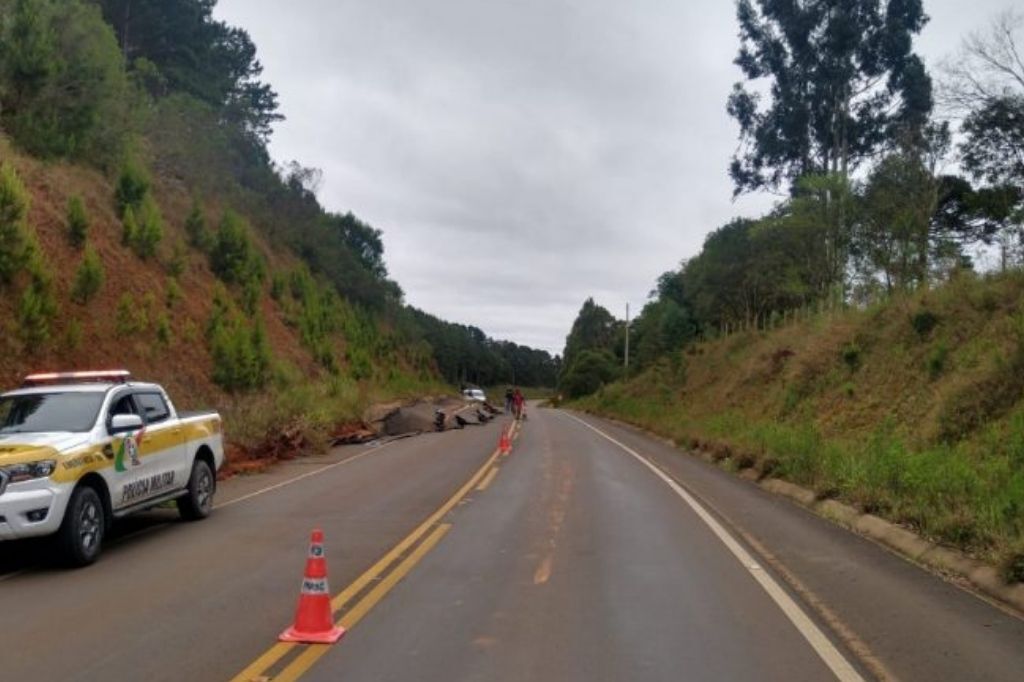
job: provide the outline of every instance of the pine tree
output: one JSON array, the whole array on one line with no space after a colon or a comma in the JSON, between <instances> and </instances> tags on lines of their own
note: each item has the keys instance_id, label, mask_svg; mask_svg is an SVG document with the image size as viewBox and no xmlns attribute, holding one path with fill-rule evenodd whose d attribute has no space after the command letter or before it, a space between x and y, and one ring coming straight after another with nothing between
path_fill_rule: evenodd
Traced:
<instances>
[{"instance_id":1,"label":"pine tree","mask_svg":"<svg viewBox=\"0 0 1024 682\"><path fill-rule=\"evenodd\" d=\"M134 209L129 206L125 210L122 219L122 246L132 247L136 242L139 229Z\"/></svg>"},{"instance_id":2,"label":"pine tree","mask_svg":"<svg viewBox=\"0 0 1024 682\"><path fill-rule=\"evenodd\" d=\"M193 203L191 210L185 222L185 229L189 243L192 247L204 252L209 251L212 245L212 237L206 223L206 219L200 203L197 198Z\"/></svg>"},{"instance_id":3,"label":"pine tree","mask_svg":"<svg viewBox=\"0 0 1024 682\"><path fill-rule=\"evenodd\" d=\"M91 247L87 247L80 265L76 272L72 288L72 300L82 305L88 304L101 289L105 280L105 272L101 261L96 253Z\"/></svg>"},{"instance_id":4,"label":"pine tree","mask_svg":"<svg viewBox=\"0 0 1024 682\"><path fill-rule=\"evenodd\" d=\"M82 248L87 241L90 224L83 200L78 196L73 196L69 201L67 211L68 234L71 244L77 248Z\"/></svg>"},{"instance_id":5,"label":"pine tree","mask_svg":"<svg viewBox=\"0 0 1024 682\"><path fill-rule=\"evenodd\" d=\"M4 164L0 170L0 285L9 285L26 264L30 254L28 229L26 219L30 202L29 196L15 170L8 164Z\"/></svg>"}]
</instances>

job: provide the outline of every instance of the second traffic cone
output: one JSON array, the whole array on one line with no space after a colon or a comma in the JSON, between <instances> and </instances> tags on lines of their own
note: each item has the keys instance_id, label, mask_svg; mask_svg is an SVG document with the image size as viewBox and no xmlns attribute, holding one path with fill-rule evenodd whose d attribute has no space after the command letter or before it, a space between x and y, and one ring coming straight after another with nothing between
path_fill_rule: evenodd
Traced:
<instances>
[{"instance_id":1,"label":"second traffic cone","mask_svg":"<svg viewBox=\"0 0 1024 682\"><path fill-rule=\"evenodd\" d=\"M499 448L503 455L508 455L511 451L511 440L509 434L509 428L503 428L502 431L499 443Z\"/></svg>"},{"instance_id":2,"label":"second traffic cone","mask_svg":"<svg viewBox=\"0 0 1024 682\"><path fill-rule=\"evenodd\" d=\"M294 623L279 636L279 641L329 644L337 642L345 633L345 629L334 625L327 575L327 565L324 553L323 532L318 529L312 532L310 547Z\"/></svg>"}]
</instances>

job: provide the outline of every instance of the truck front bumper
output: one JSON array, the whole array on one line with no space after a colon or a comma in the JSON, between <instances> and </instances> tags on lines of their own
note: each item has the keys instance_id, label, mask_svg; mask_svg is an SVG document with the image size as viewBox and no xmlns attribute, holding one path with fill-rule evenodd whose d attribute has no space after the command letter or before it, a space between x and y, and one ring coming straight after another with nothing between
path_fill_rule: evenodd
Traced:
<instances>
[{"instance_id":1,"label":"truck front bumper","mask_svg":"<svg viewBox=\"0 0 1024 682\"><path fill-rule=\"evenodd\" d=\"M9 485L0 497L0 541L42 536L52 534L58 530L62 521L70 490L65 486L55 484L49 479L38 479Z\"/></svg>"}]
</instances>

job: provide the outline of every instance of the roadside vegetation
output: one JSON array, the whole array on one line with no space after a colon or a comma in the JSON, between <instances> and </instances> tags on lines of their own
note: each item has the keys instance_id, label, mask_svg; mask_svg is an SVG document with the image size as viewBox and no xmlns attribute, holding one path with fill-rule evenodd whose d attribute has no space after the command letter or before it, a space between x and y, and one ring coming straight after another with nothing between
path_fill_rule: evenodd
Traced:
<instances>
[{"instance_id":1,"label":"roadside vegetation","mask_svg":"<svg viewBox=\"0 0 1024 682\"><path fill-rule=\"evenodd\" d=\"M747 80L736 85L727 107L740 128L741 145L729 168L737 194L768 189L786 193L767 216L735 219L709 233L700 252L660 278L640 315L629 324L631 375L624 372L626 325L592 300L585 302L567 340L559 391L585 408L626 419L690 445L706 446L732 465L808 485L822 497L838 497L952 545L999 562L1008 581L1024 581L1024 163L1024 72L1015 57L1024 47L1024 15L1007 13L994 18L988 31L969 36L934 80L912 49L912 38L926 28L925 2L855 3L864 11L849 16L829 3L805 3L795 10L759 0L738 3L742 46L736 61ZM771 97L753 94L770 84Z\"/></svg>"}]
</instances>

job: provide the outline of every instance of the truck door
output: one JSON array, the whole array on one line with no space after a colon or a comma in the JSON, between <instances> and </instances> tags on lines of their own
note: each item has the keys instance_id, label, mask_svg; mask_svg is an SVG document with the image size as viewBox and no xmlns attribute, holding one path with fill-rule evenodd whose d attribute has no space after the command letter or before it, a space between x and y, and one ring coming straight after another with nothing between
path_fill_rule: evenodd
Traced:
<instances>
[{"instance_id":1,"label":"truck door","mask_svg":"<svg viewBox=\"0 0 1024 682\"><path fill-rule=\"evenodd\" d=\"M112 507L116 510L137 503L139 482L146 477L146 469L144 465L139 444L144 436L144 429L136 429L130 431L110 433L111 441L106 447L109 456L113 461L113 468L109 470ZM128 390L113 396L106 419L108 433L112 427L112 420L114 416L133 415L143 419L133 396Z\"/></svg>"},{"instance_id":2,"label":"truck door","mask_svg":"<svg viewBox=\"0 0 1024 682\"><path fill-rule=\"evenodd\" d=\"M134 397L142 413L146 426L144 441L144 448L152 459L152 470L150 496L155 497L183 487L187 484L186 442L182 424L175 418L165 397L159 390L140 390L135 393Z\"/></svg>"}]
</instances>

